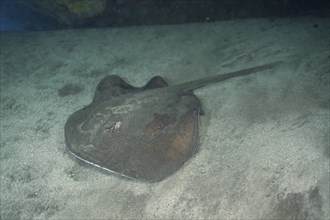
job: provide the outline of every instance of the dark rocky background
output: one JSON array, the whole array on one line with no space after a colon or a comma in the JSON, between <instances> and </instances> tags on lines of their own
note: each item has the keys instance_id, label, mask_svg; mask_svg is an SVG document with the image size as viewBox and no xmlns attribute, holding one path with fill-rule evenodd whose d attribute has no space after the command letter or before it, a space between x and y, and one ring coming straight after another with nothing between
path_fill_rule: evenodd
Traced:
<instances>
[{"instance_id":1,"label":"dark rocky background","mask_svg":"<svg viewBox=\"0 0 330 220\"><path fill-rule=\"evenodd\" d=\"M102 27L113 27L145 25L173 24L199 22L210 22L230 19L260 17L281 17L288 16L292 17L301 16L330 16L330 1L326 0L221 0L78 0L1 0L1 10L0 14L2 31L33 30L47 30L73 28Z\"/></svg>"}]
</instances>

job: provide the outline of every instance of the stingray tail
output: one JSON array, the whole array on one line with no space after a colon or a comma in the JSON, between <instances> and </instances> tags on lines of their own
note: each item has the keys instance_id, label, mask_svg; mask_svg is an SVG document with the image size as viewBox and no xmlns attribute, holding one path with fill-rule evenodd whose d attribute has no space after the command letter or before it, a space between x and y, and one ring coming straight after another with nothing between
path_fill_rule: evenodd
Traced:
<instances>
[{"instance_id":1,"label":"stingray tail","mask_svg":"<svg viewBox=\"0 0 330 220\"><path fill-rule=\"evenodd\" d=\"M249 74L258 72L274 68L275 67L282 63L282 61L279 61L275 62L263 65L253 67L233 72L227 73L225 74L212 76L187 82L177 85L178 86L184 91L188 91L205 86L205 85L222 81L230 78L247 75Z\"/></svg>"}]
</instances>

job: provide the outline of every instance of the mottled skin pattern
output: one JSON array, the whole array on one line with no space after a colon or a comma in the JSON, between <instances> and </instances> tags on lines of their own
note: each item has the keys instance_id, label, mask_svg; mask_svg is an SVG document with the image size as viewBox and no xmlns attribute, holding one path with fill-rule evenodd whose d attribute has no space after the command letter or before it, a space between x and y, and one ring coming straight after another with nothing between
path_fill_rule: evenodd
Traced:
<instances>
[{"instance_id":1,"label":"mottled skin pattern","mask_svg":"<svg viewBox=\"0 0 330 220\"><path fill-rule=\"evenodd\" d=\"M119 77L114 75L105 77L97 86L94 98L92 103L70 116L65 126L65 137L69 151L78 158L97 167L131 178L152 182L161 181L179 169L195 152L198 144L198 120L202 107L200 101L193 93L193 89L230 78L261 71L272 68L281 62L276 62L231 73L209 77L169 87L166 82L159 76L154 77L143 87L139 88L131 86Z\"/></svg>"}]
</instances>

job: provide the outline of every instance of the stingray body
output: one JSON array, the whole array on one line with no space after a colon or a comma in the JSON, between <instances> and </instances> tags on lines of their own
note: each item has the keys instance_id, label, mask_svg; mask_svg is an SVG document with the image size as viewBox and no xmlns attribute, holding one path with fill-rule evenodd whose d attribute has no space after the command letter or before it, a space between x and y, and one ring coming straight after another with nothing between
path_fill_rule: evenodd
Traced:
<instances>
[{"instance_id":1,"label":"stingray body","mask_svg":"<svg viewBox=\"0 0 330 220\"><path fill-rule=\"evenodd\" d=\"M200 101L193 93L193 89L230 78L257 72L272 68L280 63L277 62L226 74L214 76L172 86L168 86L166 82L159 76L154 77L143 87L138 88L130 85L118 76L113 75L105 77L98 85L92 103L71 115L65 125L65 139L70 152L79 159L102 169L135 179L151 182L161 181L179 169L194 153L198 144L199 118L202 108Z\"/></svg>"}]
</instances>

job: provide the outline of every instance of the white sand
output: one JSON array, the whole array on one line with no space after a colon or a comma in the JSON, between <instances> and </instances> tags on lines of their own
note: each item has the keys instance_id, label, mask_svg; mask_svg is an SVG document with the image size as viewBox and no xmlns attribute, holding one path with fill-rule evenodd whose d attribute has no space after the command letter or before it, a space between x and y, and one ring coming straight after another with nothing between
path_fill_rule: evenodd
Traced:
<instances>
[{"instance_id":1,"label":"white sand","mask_svg":"<svg viewBox=\"0 0 330 220\"><path fill-rule=\"evenodd\" d=\"M329 44L330 35L329 18L307 18L289 19L260 19L228 21L204 24L120 28L1 34L1 219L27 218L80 219L121 218L215 218L219 219L240 218L260 219L275 218L297 218L326 219L330 217L329 204L330 149L329 138L330 81ZM69 115L91 102L96 84L107 74L118 74L137 86L142 85L155 74L162 75L172 84L241 69L278 60L286 61L281 67L272 70L207 86L194 92L202 101L205 113L201 121L200 143L197 154L176 173L160 183L151 184L126 180L115 175L108 175L75 162L67 152L64 140L64 125ZM67 83L76 83L84 88L80 93L59 98L57 91Z\"/></svg>"}]
</instances>

